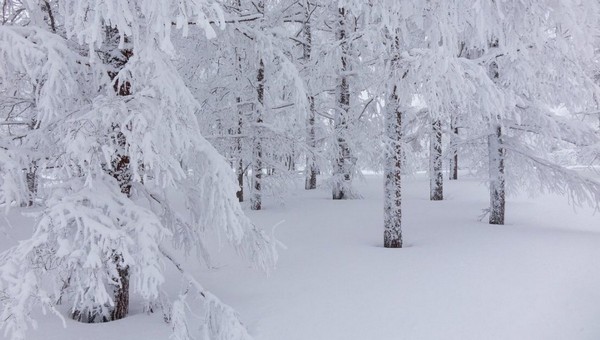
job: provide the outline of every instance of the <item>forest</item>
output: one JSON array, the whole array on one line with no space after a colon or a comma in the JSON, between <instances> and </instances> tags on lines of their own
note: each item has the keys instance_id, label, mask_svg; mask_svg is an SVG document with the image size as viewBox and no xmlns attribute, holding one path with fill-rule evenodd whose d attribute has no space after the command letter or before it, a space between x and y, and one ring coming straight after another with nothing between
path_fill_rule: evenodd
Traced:
<instances>
[{"instance_id":1,"label":"forest","mask_svg":"<svg viewBox=\"0 0 600 340\"><path fill-rule=\"evenodd\" d=\"M0 239L0 324L5 340L67 339L281 340L342 339L600 339L600 9L596 0L0 0Z\"/></svg>"}]
</instances>

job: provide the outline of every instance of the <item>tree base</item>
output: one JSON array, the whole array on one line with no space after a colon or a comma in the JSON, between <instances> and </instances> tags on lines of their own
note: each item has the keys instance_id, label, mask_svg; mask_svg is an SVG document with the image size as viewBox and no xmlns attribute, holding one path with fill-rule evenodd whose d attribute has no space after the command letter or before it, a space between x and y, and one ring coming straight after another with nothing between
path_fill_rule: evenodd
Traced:
<instances>
[{"instance_id":1,"label":"tree base","mask_svg":"<svg viewBox=\"0 0 600 340\"><path fill-rule=\"evenodd\" d=\"M402 238L401 231L390 230L386 230L384 233L384 248L402 248L402 244L403 244Z\"/></svg>"},{"instance_id":2,"label":"tree base","mask_svg":"<svg viewBox=\"0 0 600 340\"><path fill-rule=\"evenodd\" d=\"M402 248L402 242L399 240L393 240L395 241L385 242L384 243L384 248Z\"/></svg>"}]
</instances>

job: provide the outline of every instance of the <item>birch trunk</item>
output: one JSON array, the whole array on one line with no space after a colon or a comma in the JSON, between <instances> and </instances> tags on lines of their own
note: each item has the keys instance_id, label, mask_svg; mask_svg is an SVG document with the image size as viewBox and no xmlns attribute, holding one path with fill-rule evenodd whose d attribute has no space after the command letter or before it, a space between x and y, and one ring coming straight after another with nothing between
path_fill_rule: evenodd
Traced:
<instances>
[{"instance_id":1,"label":"birch trunk","mask_svg":"<svg viewBox=\"0 0 600 340\"><path fill-rule=\"evenodd\" d=\"M111 163L110 175L116 179L122 193L128 197L131 197L132 177L130 166L130 158L128 154L128 144L125 135L122 131L125 127L114 124L112 134L113 141L118 149L116 156ZM123 264L122 254L116 254L113 255L113 260L116 265L118 277L115 279L118 284L114 291L114 308L111 314L111 320L118 320L126 317L129 309L129 267ZM113 57L110 61L115 66L117 70L122 69L132 56L132 51L127 49L120 51L120 57ZM123 83L115 83L115 91L118 96L127 96L131 95L131 85L128 81ZM111 78L116 77L117 71L108 73Z\"/></svg>"},{"instance_id":2,"label":"birch trunk","mask_svg":"<svg viewBox=\"0 0 600 340\"><path fill-rule=\"evenodd\" d=\"M253 180L253 189L251 201L251 210L262 210L262 191L263 154L261 134L262 130L264 102L264 75L265 69L262 57L259 62L259 67L257 77L257 101L255 134L253 144L253 155L254 159L253 164L253 172L252 176Z\"/></svg>"},{"instance_id":3,"label":"birch trunk","mask_svg":"<svg viewBox=\"0 0 600 340\"><path fill-rule=\"evenodd\" d=\"M494 133L488 136L489 168L490 192L490 212L489 223L496 225L504 225L505 209L505 150L502 145L502 131L501 126L497 125L494 129Z\"/></svg>"},{"instance_id":4,"label":"birch trunk","mask_svg":"<svg viewBox=\"0 0 600 340\"><path fill-rule=\"evenodd\" d=\"M402 126L402 112L400 108L398 89L395 84L398 73L397 69L399 60L397 54L399 42L399 38L396 31L396 35L390 40L391 83L389 87L389 93L388 98L384 112L385 116L385 135L387 143L384 156L384 248L402 248L403 243L402 234L402 164L403 158L402 141L403 137Z\"/></svg>"},{"instance_id":5,"label":"birch trunk","mask_svg":"<svg viewBox=\"0 0 600 340\"><path fill-rule=\"evenodd\" d=\"M456 118L452 116L451 123L451 140L450 145L451 143L452 154L450 159L450 163L449 180L458 180L458 152L457 148L458 136L459 133L458 128L456 125Z\"/></svg>"},{"instance_id":6,"label":"birch trunk","mask_svg":"<svg viewBox=\"0 0 600 340\"><path fill-rule=\"evenodd\" d=\"M492 131L488 137L489 176L490 186L490 207L489 224L498 225L503 225L505 217L505 151L502 138L503 133L500 123L502 117L498 116L495 121L491 123ZM499 82L500 71L498 65L495 61L490 64L488 71L490 77L495 83ZM495 39L490 42L490 47L498 47L498 40Z\"/></svg>"},{"instance_id":7,"label":"birch trunk","mask_svg":"<svg viewBox=\"0 0 600 340\"><path fill-rule=\"evenodd\" d=\"M384 184L384 247L389 248L402 248L402 225L401 221L402 213L401 205L402 201L402 131L402 113L399 109L397 91L396 85L394 86L389 97L389 102L385 111L385 134L388 142L385 153Z\"/></svg>"},{"instance_id":8,"label":"birch trunk","mask_svg":"<svg viewBox=\"0 0 600 340\"><path fill-rule=\"evenodd\" d=\"M244 178L243 153L242 136L244 119L244 112L242 106L242 99L239 94L236 98L238 121L237 128L236 145L235 147L237 155L236 154L237 159L236 172L239 189L236 193L239 202L244 202ZM236 83L242 82L242 56L239 50L236 47L235 51L236 57ZM241 7L241 1L236 2L239 10Z\"/></svg>"},{"instance_id":9,"label":"birch trunk","mask_svg":"<svg viewBox=\"0 0 600 340\"><path fill-rule=\"evenodd\" d=\"M346 9L343 7L338 10L339 17L336 37L340 44L341 52L341 66L338 78L338 84L336 88L337 96L337 108L335 112L334 123L334 127L336 136L337 150L336 160L334 159L332 196L334 200L350 198L351 167L350 150L346 139L347 129L347 122L350 105L350 98L348 78L347 75L349 68L348 60L349 46L346 40L347 33L346 22Z\"/></svg>"},{"instance_id":10,"label":"birch trunk","mask_svg":"<svg viewBox=\"0 0 600 340\"><path fill-rule=\"evenodd\" d=\"M315 100L312 94L312 90L310 86L308 86L308 97L309 109L307 121L307 141L308 151L306 163L306 170L305 189L308 190L316 189L317 183L316 152L316 147L315 124L316 120L315 107ZM310 65L312 49L312 33L310 20L311 10L311 5L309 1L306 1L305 6L305 21L303 25L304 40L303 51L303 62L305 66Z\"/></svg>"},{"instance_id":11,"label":"birch trunk","mask_svg":"<svg viewBox=\"0 0 600 340\"><path fill-rule=\"evenodd\" d=\"M236 101L238 104L238 124L237 129L236 146L236 150L238 159L236 171L239 189L236 193L236 198L237 196L239 202L244 202L244 174L243 159L242 152L243 154L242 145L242 137L241 137L243 125L243 113L240 107L241 98L237 96Z\"/></svg>"},{"instance_id":12,"label":"birch trunk","mask_svg":"<svg viewBox=\"0 0 600 340\"><path fill-rule=\"evenodd\" d=\"M435 119L432 123L432 131L430 137L430 169L429 173L430 177L430 200L436 201L443 200L443 183L442 160L442 137L441 122L439 119Z\"/></svg>"},{"instance_id":13,"label":"birch trunk","mask_svg":"<svg viewBox=\"0 0 600 340\"><path fill-rule=\"evenodd\" d=\"M26 202L23 202L25 206L32 207L35 203L38 191L38 171L37 161L30 161L30 165L26 172L25 176L27 187L27 195Z\"/></svg>"},{"instance_id":14,"label":"birch trunk","mask_svg":"<svg viewBox=\"0 0 600 340\"><path fill-rule=\"evenodd\" d=\"M309 101L310 109L308 119L308 125L307 129L308 137L308 144L309 152L307 156L307 163L306 168L307 174L305 184L305 189L308 190L316 189L317 185L317 177L316 154L316 148L315 125L315 106L314 97L310 96L308 99Z\"/></svg>"}]
</instances>

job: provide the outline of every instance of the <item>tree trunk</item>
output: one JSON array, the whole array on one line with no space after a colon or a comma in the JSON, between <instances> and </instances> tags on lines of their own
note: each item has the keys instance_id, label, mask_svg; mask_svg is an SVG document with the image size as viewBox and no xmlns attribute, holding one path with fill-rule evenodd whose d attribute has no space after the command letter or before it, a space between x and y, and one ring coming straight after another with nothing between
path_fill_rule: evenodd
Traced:
<instances>
[{"instance_id":1,"label":"tree trunk","mask_svg":"<svg viewBox=\"0 0 600 340\"><path fill-rule=\"evenodd\" d=\"M401 207L402 199L402 169L403 155L402 142L403 138L402 125L402 114L399 103L398 90L396 84L397 78L399 40L398 31L395 35L389 39L391 75L388 98L384 112L385 116L385 135L387 143L384 153L384 248L402 248L403 244L402 233L402 211Z\"/></svg>"},{"instance_id":2,"label":"tree trunk","mask_svg":"<svg viewBox=\"0 0 600 340\"><path fill-rule=\"evenodd\" d=\"M129 305L129 268L122 263L122 258L121 254L116 254L113 259L117 267L118 277L116 281L118 285L114 291L114 301L115 305L111 315L112 320L118 320L127 317ZM127 146L127 142L123 133L119 131L119 127L115 125L117 144L124 153L119 155L113 160L111 174L117 181L120 187L122 193L130 197L132 185L132 177L130 169L130 158L126 153Z\"/></svg>"},{"instance_id":3,"label":"tree trunk","mask_svg":"<svg viewBox=\"0 0 600 340\"><path fill-rule=\"evenodd\" d=\"M27 202L25 202L26 206L30 207L34 205L37 196L38 186L37 161L32 161L29 168L26 173L27 193Z\"/></svg>"},{"instance_id":4,"label":"tree trunk","mask_svg":"<svg viewBox=\"0 0 600 340\"><path fill-rule=\"evenodd\" d=\"M236 193L239 202L244 202L244 175L243 148L242 137L244 122L244 111L242 105L242 96L243 90L238 87L238 94L236 97L238 120L237 128L236 145L237 168L236 171L239 189ZM236 70L236 84L240 84L243 80L243 73L242 64L243 50L241 51L236 46L235 50ZM234 3L238 12L242 13L242 5L241 0L234 1Z\"/></svg>"},{"instance_id":5,"label":"tree trunk","mask_svg":"<svg viewBox=\"0 0 600 340\"><path fill-rule=\"evenodd\" d=\"M73 319L83 322L91 323L96 322L103 322L125 318L129 310L129 267L123 261L122 254L115 251L107 261L112 261L117 271L117 277L112 277L112 283L116 286L113 291L113 299L114 305L110 315L92 313L90 310L75 310L72 314ZM122 126L115 122L107 133L116 150L110 165L106 164L106 172L116 180L122 194L131 197L132 177L128 143L122 129L131 129L131 126ZM113 43L113 50L103 53L105 63L111 65L107 75L114 81L118 74L133 55L133 51L129 49L118 49L115 41L119 35L117 29L106 27L106 33L109 37L107 45ZM131 82L113 82L113 89L117 96L127 96L132 95Z\"/></svg>"},{"instance_id":6,"label":"tree trunk","mask_svg":"<svg viewBox=\"0 0 600 340\"><path fill-rule=\"evenodd\" d=\"M337 155L334 162L333 175L333 186L332 195L334 200L350 198L351 172L352 172L350 150L346 140L347 130L347 122L350 106L350 96L348 79L347 75L349 68L348 60L349 46L346 40L346 9L343 7L338 9L339 13L338 27L336 33L341 49L341 67L338 79L337 92L338 107L335 112L334 127L336 135L337 145Z\"/></svg>"},{"instance_id":7,"label":"tree trunk","mask_svg":"<svg viewBox=\"0 0 600 340\"><path fill-rule=\"evenodd\" d=\"M442 137L441 122L439 119L435 119L432 124L432 131L430 137L430 169L429 173L430 179L430 200L436 201L443 200L443 183L442 160Z\"/></svg>"},{"instance_id":8,"label":"tree trunk","mask_svg":"<svg viewBox=\"0 0 600 340\"><path fill-rule=\"evenodd\" d=\"M237 176L239 189L236 193L239 202L244 202L244 177L243 156L242 139L243 123L243 119L244 113L242 109L242 99L240 96L236 96L236 101L238 112L238 120L236 142L236 155L238 160L236 172ZM240 82L242 78L241 73L242 73L241 56L238 50L236 48L236 53L237 69L238 73L236 77L236 82Z\"/></svg>"},{"instance_id":9,"label":"tree trunk","mask_svg":"<svg viewBox=\"0 0 600 340\"><path fill-rule=\"evenodd\" d=\"M306 163L306 172L305 189L308 190L316 189L317 181L316 156L316 147L315 124L316 120L315 107L315 98L312 96L310 84L307 85L309 110L307 121L307 139L308 153ZM308 65L310 63L312 51L312 33L310 20L311 12L311 5L309 1L305 1L305 21L303 25L304 40L303 51L303 61L304 65Z\"/></svg>"},{"instance_id":10,"label":"tree trunk","mask_svg":"<svg viewBox=\"0 0 600 340\"><path fill-rule=\"evenodd\" d=\"M490 186L490 209L489 224L498 225L503 225L505 217L505 150L503 146L502 135L502 128L500 124L501 116L498 115L495 122L491 124L492 132L488 137L489 176ZM498 83L500 74L499 66L495 61L489 64L488 74L495 83ZM498 47L498 39L493 39L490 43L490 47Z\"/></svg>"},{"instance_id":11,"label":"tree trunk","mask_svg":"<svg viewBox=\"0 0 600 340\"><path fill-rule=\"evenodd\" d=\"M128 155L128 144L125 136L121 131L124 127L115 124L113 127L113 135L114 141L119 150L112 162L112 166L110 172L111 176L116 179L119 185L121 192L131 198L132 179L130 159ZM129 268L122 263L122 254L116 254L113 259L115 262L119 276L117 280L118 286L114 291L114 301L115 305L111 316L112 320L118 320L127 316L129 308ZM131 84L128 82L114 85L118 96L127 96L131 95ZM132 56L132 50L123 50L121 59L113 60L117 67L122 68ZM118 74L114 73L110 77L113 78Z\"/></svg>"},{"instance_id":12,"label":"tree trunk","mask_svg":"<svg viewBox=\"0 0 600 340\"><path fill-rule=\"evenodd\" d=\"M29 166L29 167L26 171L25 176L27 188L27 195L26 200L21 202L21 206L31 207L35 204L35 200L37 196L38 190L38 171L37 160L31 160ZM39 128L39 123L36 119L32 119L28 125L29 130L35 130ZM37 91L34 85L34 94ZM37 106L37 102L35 105Z\"/></svg>"},{"instance_id":13,"label":"tree trunk","mask_svg":"<svg viewBox=\"0 0 600 340\"><path fill-rule=\"evenodd\" d=\"M314 97L310 96L309 101L310 108L308 120L308 141L309 153L307 156L306 174L305 189L308 190L316 189L317 183L316 149L315 126L315 108Z\"/></svg>"},{"instance_id":14,"label":"tree trunk","mask_svg":"<svg viewBox=\"0 0 600 340\"><path fill-rule=\"evenodd\" d=\"M493 134L488 135L489 168L490 192L490 211L489 224L504 225L505 209L505 150L502 145L502 131L501 126L497 125Z\"/></svg>"},{"instance_id":15,"label":"tree trunk","mask_svg":"<svg viewBox=\"0 0 600 340\"><path fill-rule=\"evenodd\" d=\"M449 179L452 180L458 180L458 152L457 148L458 134L458 127L456 126L455 117L452 117L451 122L451 143L452 155L450 160L450 164Z\"/></svg>"},{"instance_id":16,"label":"tree trunk","mask_svg":"<svg viewBox=\"0 0 600 340\"><path fill-rule=\"evenodd\" d=\"M385 132L388 143L386 147L385 154L384 183L384 247L389 248L402 248L402 225L401 221L402 213L401 205L402 199L402 184L401 180L402 176L402 113L399 109L397 91L396 86L394 86L390 98L390 100L385 111L386 115L385 120Z\"/></svg>"},{"instance_id":17,"label":"tree trunk","mask_svg":"<svg viewBox=\"0 0 600 340\"><path fill-rule=\"evenodd\" d=\"M244 200L244 175L243 160L240 158L237 165L237 170L236 170L239 189L236 193L236 197L237 197L239 202L243 202ZM238 147L238 151L240 147L240 145L239 144ZM240 142L237 143L240 144Z\"/></svg>"},{"instance_id":18,"label":"tree trunk","mask_svg":"<svg viewBox=\"0 0 600 340\"><path fill-rule=\"evenodd\" d=\"M111 315L111 320L117 320L125 318L127 316L129 307L129 267L122 264L122 255L116 255L114 259L115 263L117 263L117 270L119 277L118 287L115 290L114 295L115 295L114 299L115 305Z\"/></svg>"},{"instance_id":19,"label":"tree trunk","mask_svg":"<svg viewBox=\"0 0 600 340\"><path fill-rule=\"evenodd\" d=\"M264 93L264 75L265 69L262 57L259 62L259 67L257 77L257 100L256 121L254 141L254 145L253 146L254 150L253 154L254 158L253 167L253 189L251 201L251 210L261 210L262 206L262 192L261 194L262 184L263 161L262 159L263 155L261 135L263 119Z\"/></svg>"}]
</instances>

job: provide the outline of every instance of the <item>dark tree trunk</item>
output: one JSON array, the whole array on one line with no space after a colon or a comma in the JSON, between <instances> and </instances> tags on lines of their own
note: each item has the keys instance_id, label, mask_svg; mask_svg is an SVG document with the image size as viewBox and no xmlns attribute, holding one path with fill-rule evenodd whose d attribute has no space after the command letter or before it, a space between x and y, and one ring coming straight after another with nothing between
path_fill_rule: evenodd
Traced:
<instances>
[{"instance_id":1,"label":"dark tree trunk","mask_svg":"<svg viewBox=\"0 0 600 340\"><path fill-rule=\"evenodd\" d=\"M129 308L129 267L124 265L123 264L121 255L116 255L114 260L117 265L118 277L119 280L117 288L115 290L114 295L115 305L111 315L111 320L119 320L124 318L127 316Z\"/></svg>"},{"instance_id":2,"label":"dark tree trunk","mask_svg":"<svg viewBox=\"0 0 600 340\"><path fill-rule=\"evenodd\" d=\"M497 125L495 128L494 134L488 136L489 165L490 187L490 212L489 223L496 225L503 225L505 217L505 150L502 145L502 131L501 126Z\"/></svg>"},{"instance_id":3,"label":"dark tree trunk","mask_svg":"<svg viewBox=\"0 0 600 340\"><path fill-rule=\"evenodd\" d=\"M244 111L242 105L242 90L238 90L240 92L236 98L237 110L238 117L236 143L235 149L237 161L236 171L239 189L236 193L239 202L244 202L244 178L243 145L242 136L244 124ZM236 70L236 84L239 84L243 80L242 59L243 50L241 51L237 48L235 48ZM241 12L241 0L235 2L237 10Z\"/></svg>"},{"instance_id":4,"label":"dark tree trunk","mask_svg":"<svg viewBox=\"0 0 600 340\"><path fill-rule=\"evenodd\" d=\"M456 144L458 140L458 135L459 133L457 125L456 127L455 116L451 121L451 141L452 155L450 160L450 164L449 179L452 180L458 180L458 152Z\"/></svg>"},{"instance_id":5,"label":"dark tree trunk","mask_svg":"<svg viewBox=\"0 0 600 340\"><path fill-rule=\"evenodd\" d=\"M263 118L264 93L265 69L262 57L259 62L259 67L257 77L257 99L256 122L254 141L253 184L253 190L251 202L251 210L261 210L262 206L262 195L261 191L262 187L263 157L262 142L261 137Z\"/></svg>"},{"instance_id":6,"label":"dark tree trunk","mask_svg":"<svg viewBox=\"0 0 600 340\"><path fill-rule=\"evenodd\" d=\"M430 141L430 200L436 201L443 200L443 183L442 160L442 137L441 122L439 119L435 119L432 124L432 129Z\"/></svg>"},{"instance_id":7,"label":"dark tree trunk","mask_svg":"<svg viewBox=\"0 0 600 340\"><path fill-rule=\"evenodd\" d=\"M32 161L29 168L26 173L26 180L28 192L27 193L27 201L25 202L26 206L30 207L34 205L38 190L38 184L37 163L36 161Z\"/></svg>"},{"instance_id":8,"label":"dark tree trunk","mask_svg":"<svg viewBox=\"0 0 600 340\"><path fill-rule=\"evenodd\" d=\"M27 188L27 196L25 200L21 202L21 206L25 206L30 207L34 205L37 197L38 191L38 171L37 160L32 160L26 170L25 176ZM31 130L35 130L39 128L39 122L35 119L33 119L29 122L28 127ZM36 91L34 85L34 93Z\"/></svg>"},{"instance_id":9,"label":"dark tree trunk","mask_svg":"<svg viewBox=\"0 0 600 340\"><path fill-rule=\"evenodd\" d=\"M309 99L310 110L308 120L308 139L309 153L307 156L307 164L306 169L307 173L305 185L305 189L308 190L316 189L317 185L317 180L316 151L315 124L315 108L314 97L310 96Z\"/></svg>"},{"instance_id":10,"label":"dark tree trunk","mask_svg":"<svg viewBox=\"0 0 600 340\"><path fill-rule=\"evenodd\" d=\"M128 154L128 143L125 136L120 129L132 127L125 127L115 124L113 127L113 136L115 144L119 148L116 156L112 161L110 172L111 176L116 179L122 193L129 197L131 196L132 180L130 158ZM114 291L114 301L115 305L111 316L112 320L118 320L127 316L129 308L129 271L127 266L122 263L122 254L115 254L113 260L116 264L117 270L119 276L117 280L118 286ZM119 96L128 96L132 94L131 89L131 85L128 81L123 83L115 83L115 90ZM120 69L126 64L133 54L131 50L121 50L122 58L111 61ZM113 73L110 77L114 79L117 74Z\"/></svg>"},{"instance_id":11,"label":"dark tree trunk","mask_svg":"<svg viewBox=\"0 0 600 340\"><path fill-rule=\"evenodd\" d=\"M402 113L400 109L398 91L396 84L398 73L398 59L399 39L398 32L394 32L394 36L389 38L389 47L391 70L392 73L390 79L392 83L389 87L389 92L384 113L385 115L385 135L387 143L384 156L384 248L402 248L403 244L402 233L402 169L403 155L402 142L403 138L402 125Z\"/></svg>"},{"instance_id":12,"label":"dark tree trunk","mask_svg":"<svg viewBox=\"0 0 600 340\"><path fill-rule=\"evenodd\" d=\"M394 86L390 98L389 106L386 110L386 119L385 126L387 139L389 144L386 149L385 162L384 185L384 247L389 248L402 248L402 224L401 220L402 216L402 173L402 113L399 109L397 91L396 86Z\"/></svg>"},{"instance_id":13,"label":"dark tree trunk","mask_svg":"<svg viewBox=\"0 0 600 340\"><path fill-rule=\"evenodd\" d=\"M349 51L349 46L346 40L347 36L346 19L346 10L343 6L339 11L338 27L336 33L341 49L341 64L340 75L338 79L337 92L337 96L338 106L335 113L334 126L337 136L337 155L334 162L333 177L333 185L332 196L334 200L344 199L349 198L349 194L352 168L350 150L346 139L347 131L347 121L350 108L350 94L347 73L349 69L348 57Z\"/></svg>"},{"instance_id":14,"label":"dark tree trunk","mask_svg":"<svg viewBox=\"0 0 600 340\"><path fill-rule=\"evenodd\" d=\"M238 162L237 168L236 173L237 171L237 177L239 189L236 193L236 197L237 197L239 202L243 202L244 200L244 173L243 162L241 158Z\"/></svg>"},{"instance_id":15,"label":"dark tree trunk","mask_svg":"<svg viewBox=\"0 0 600 340\"><path fill-rule=\"evenodd\" d=\"M238 105L238 121L236 141L236 155L238 159L236 171L239 189L236 193L239 202L244 202L244 173L243 160L242 153L243 155L242 144L242 137L241 137L243 125L243 113L240 106L241 104L241 97L237 97L236 101Z\"/></svg>"},{"instance_id":16,"label":"dark tree trunk","mask_svg":"<svg viewBox=\"0 0 600 340\"><path fill-rule=\"evenodd\" d=\"M75 310L72 314L73 319L83 322L104 322L112 320L118 320L127 316L129 309L129 267L123 263L122 255L115 250L114 254L108 260L113 262L116 268L118 277L111 278L116 286L113 292L113 299L114 305L110 315L102 315L94 314L88 310ZM132 181L131 167L129 154L128 143L122 129L131 129L131 126L122 126L117 123L112 123L112 131L106 131L116 150L111 163L106 165L106 172L116 180L122 194L131 197ZM104 61L112 66L112 70L108 71L109 76L114 82L120 69L121 70L133 55L133 51L129 49L119 50L115 41L118 37L118 31L113 28L107 27L106 30L108 44L114 44L114 50L105 53L105 57ZM113 84L113 88L117 96L128 96L132 95L132 90L130 82L115 82Z\"/></svg>"},{"instance_id":17,"label":"dark tree trunk","mask_svg":"<svg viewBox=\"0 0 600 340\"><path fill-rule=\"evenodd\" d=\"M308 152L306 164L306 172L305 189L308 190L316 189L317 183L316 154L316 147L315 124L316 120L315 107L315 97L310 93L311 89L309 85L308 90L309 92L308 97L309 109L307 121L307 142L309 151ZM310 18L312 12L310 1L305 1L305 21L303 27L304 39L305 39L303 47L303 63L306 65L310 64L312 53L312 34Z\"/></svg>"},{"instance_id":18,"label":"dark tree trunk","mask_svg":"<svg viewBox=\"0 0 600 340\"><path fill-rule=\"evenodd\" d=\"M129 274L128 267L122 263L122 258L121 254L116 254L113 259L117 267L117 271L119 276L117 282L118 286L114 291L114 299L115 305L111 316L112 320L118 320L123 318L128 315L129 301ZM132 177L130 169L130 158L125 152L119 155L113 160L111 174L118 182L122 193L130 197L132 185ZM124 135L120 132L116 132L117 143L123 152L127 147L127 143Z\"/></svg>"},{"instance_id":19,"label":"dark tree trunk","mask_svg":"<svg viewBox=\"0 0 600 340\"><path fill-rule=\"evenodd\" d=\"M503 225L505 218L505 150L503 146L503 135L502 128L500 123L502 118L499 114L491 125L492 131L488 137L489 176L490 186L490 210L489 223L495 225ZM500 70L498 65L495 61L489 64L488 74L495 83L499 83ZM498 39L493 39L490 43L490 47L498 47Z\"/></svg>"}]
</instances>

